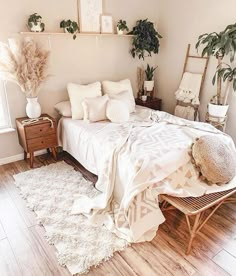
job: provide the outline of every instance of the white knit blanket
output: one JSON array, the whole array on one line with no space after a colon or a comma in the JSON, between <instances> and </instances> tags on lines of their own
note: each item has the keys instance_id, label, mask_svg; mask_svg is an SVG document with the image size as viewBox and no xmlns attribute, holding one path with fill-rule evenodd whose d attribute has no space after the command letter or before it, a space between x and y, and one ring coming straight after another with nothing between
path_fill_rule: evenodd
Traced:
<instances>
[{"instance_id":1,"label":"white knit blanket","mask_svg":"<svg viewBox=\"0 0 236 276\"><path fill-rule=\"evenodd\" d=\"M217 135L232 147L232 150L235 151L234 143L230 137L220 132L208 124L184 120L163 112L156 111L149 114L151 118L148 123L137 122L130 122L119 126L111 131L109 127L105 128L102 134L103 140L100 144L103 154L100 158L98 169L98 181L95 186L102 192L96 198L91 198L80 196L74 201L72 212L74 214L85 213L93 223L104 224L120 237L124 238L130 242L136 242L150 240L154 237L159 226L165 219L159 208L158 201L158 195L165 193L181 197L188 196L199 196L205 193L214 192L235 187L236 180L222 187L214 185L210 187L206 184L198 179L198 175L190 160L189 152L191 145L197 137L208 134L213 135Z\"/></svg>"}]
</instances>

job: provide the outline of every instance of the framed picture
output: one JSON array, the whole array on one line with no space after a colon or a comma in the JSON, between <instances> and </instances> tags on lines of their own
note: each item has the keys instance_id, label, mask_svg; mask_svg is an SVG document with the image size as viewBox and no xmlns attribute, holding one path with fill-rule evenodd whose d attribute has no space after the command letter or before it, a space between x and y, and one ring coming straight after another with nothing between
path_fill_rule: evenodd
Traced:
<instances>
[{"instance_id":1,"label":"framed picture","mask_svg":"<svg viewBox=\"0 0 236 276\"><path fill-rule=\"evenodd\" d=\"M106 14L102 14L104 15L101 15L101 33L105 33L109 34L110 33L114 33L113 19L111 15Z\"/></svg>"},{"instance_id":2,"label":"framed picture","mask_svg":"<svg viewBox=\"0 0 236 276\"><path fill-rule=\"evenodd\" d=\"M80 32L83 33L100 33L100 18L103 12L103 0L78 0L79 18L80 28Z\"/></svg>"}]
</instances>

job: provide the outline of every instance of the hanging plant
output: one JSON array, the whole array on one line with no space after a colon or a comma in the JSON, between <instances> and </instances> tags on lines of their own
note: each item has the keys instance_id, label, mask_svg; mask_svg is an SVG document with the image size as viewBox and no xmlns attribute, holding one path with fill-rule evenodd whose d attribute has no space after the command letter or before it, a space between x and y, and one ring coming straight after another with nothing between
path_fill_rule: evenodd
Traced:
<instances>
[{"instance_id":1,"label":"hanging plant","mask_svg":"<svg viewBox=\"0 0 236 276\"><path fill-rule=\"evenodd\" d=\"M163 38L162 37L155 29L154 24L146 19L144 20L138 20L135 27L133 27L133 30L128 34L130 34L134 35L132 43L132 47L130 51L133 58L138 57L139 59L143 58L143 61L146 56L152 56L152 52L154 54L158 54L160 45L159 39Z\"/></svg>"}]
</instances>

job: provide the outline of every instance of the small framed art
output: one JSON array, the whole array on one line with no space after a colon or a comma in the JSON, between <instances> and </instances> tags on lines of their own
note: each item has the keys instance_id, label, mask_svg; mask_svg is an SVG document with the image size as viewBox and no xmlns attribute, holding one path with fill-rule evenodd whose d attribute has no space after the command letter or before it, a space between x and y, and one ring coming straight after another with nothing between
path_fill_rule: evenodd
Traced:
<instances>
[{"instance_id":1,"label":"small framed art","mask_svg":"<svg viewBox=\"0 0 236 276\"><path fill-rule=\"evenodd\" d=\"M100 18L103 12L103 0L78 0L79 18L80 28L80 32L83 33L100 33Z\"/></svg>"},{"instance_id":2,"label":"small framed art","mask_svg":"<svg viewBox=\"0 0 236 276\"><path fill-rule=\"evenodd\" d=\"M113 19L111 15L106 14L102 14L104 15L101 15L101 33L110 34L110 33L114 33Z\"/></svg>"}]
</instances>

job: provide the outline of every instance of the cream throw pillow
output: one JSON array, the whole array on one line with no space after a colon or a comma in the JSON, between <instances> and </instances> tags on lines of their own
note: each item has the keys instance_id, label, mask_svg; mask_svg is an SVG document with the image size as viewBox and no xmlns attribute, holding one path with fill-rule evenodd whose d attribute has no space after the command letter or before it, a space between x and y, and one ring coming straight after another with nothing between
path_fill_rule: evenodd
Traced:
<instances>
[{"instance_id":1,"label":"cream throw pillow","mask_svg":"<svg viewBox=\"0 0 236 276\"><path fill-rule=\"evenodd\" d=\"M63 101L58 103L54 106L54 107L60 115L61 115L65 117L72 117L71 106L70 101Z\"/></svg>"},{"instance_id":2,"label":"cream throw pillow","mask_svg":"<svg viewBox=\"0 0 236 276\"><path fill-rule=\"evenodd\" d=\"M107 103L109 100L108 94L103 96L101 96L93 98L85 98L82 103L84 115L84 120L92 122L100 121L105 120L107 119L106 115L106 111Z\"/></svg>"},{"instance_id":3,"label":"cream throw pillow","mask_svg":"<svg viewBox=\"0 0 236 276\"><path fill-rule=\"evenodd\" d=\"M135 102L133 94L133 92L130 80L129 79L125 79L117 82L107 81L103 81L102 83L103 93L108 95L110 98L114 98L115 100L115 96L120 93L126 91L128 91L126 95L124 94L122 95L122 99L119 100L121 100L128 104L129 109L130 113L134 112L135 110ZM126 98L125 100L123 99Z\"/></svg>"},{"instance_id":4,"label":"cream throw pillow","mask_svg":"<svg viewBox=\"0 0 236 276\"><path fill-rule=\"evenodd\" d=\"M127 122L129 119L129 110L126 104L121 101L117 100L109 100L107 104L106 115L109 120L114 123L118 123Z\"/></svg>"},{"instance_id":5,"label":"cream throw pillow","mask_svg":"<svg viewBox=\"0 0 236 276\"><path fill-rule=\"evenodd\" d=\"M102 95L101 90L101 84L100 82L96 82L91 84L85 85L76 84L72 83L68 83L67 88L70 100L72 113L72 119L83 119L84 114L83 113L82 101L86 98L90 98L100 96Z\"/></svg>"}]
</instances>

